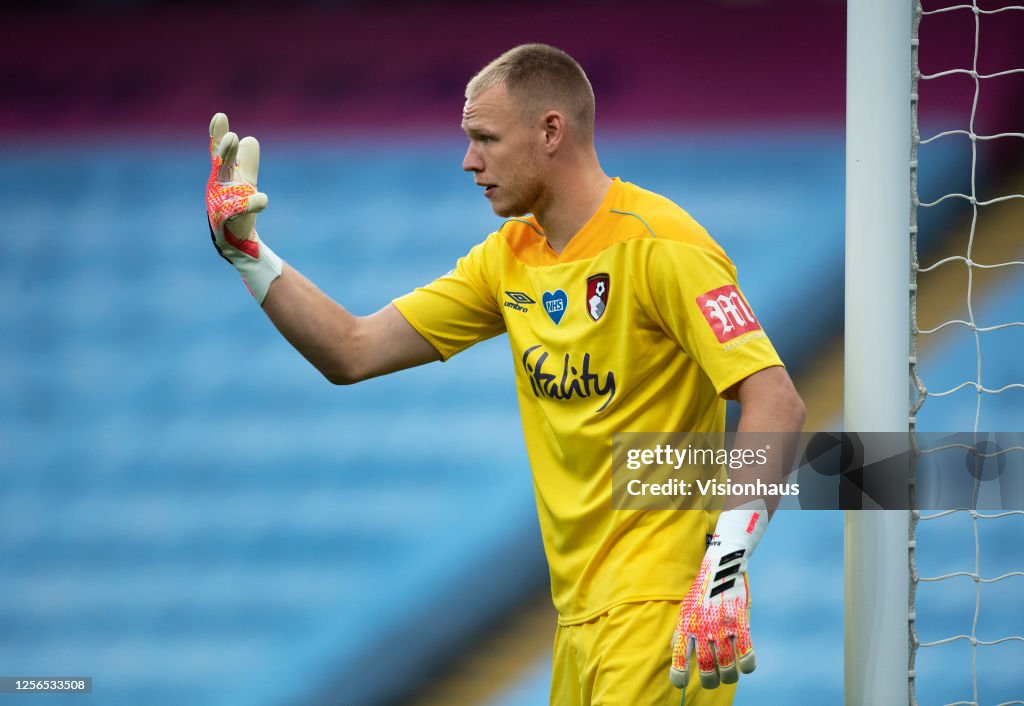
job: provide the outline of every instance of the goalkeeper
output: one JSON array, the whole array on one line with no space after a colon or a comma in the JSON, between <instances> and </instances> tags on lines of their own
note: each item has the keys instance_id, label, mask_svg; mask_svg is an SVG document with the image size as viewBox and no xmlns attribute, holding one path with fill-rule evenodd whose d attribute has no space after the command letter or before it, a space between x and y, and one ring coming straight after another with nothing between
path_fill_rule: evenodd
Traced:
<instances>
[{"instance_id":1,"label":"goalkeeper","mask_svg":"<svg viewBox=\"0 0 1024 706\"><path fill-rule=\"evenodd\" d=\"M210 230L217 249L239 271L251 293L285 338L334 384L346 384L452 356L478 342L507 331L514 358L517 389L558 623L554 641L552 706L677 706L682 688L686 705L729 705L739 676L755 668L749 629L746 566L773 509L759 499L723 511L611 510L611 434L622 431L724 432L726 398L740 401L739 432L798 432L805 412L787 373L738 286L734 264L699 224L670 200L603 173L594 148L594 93L581 67L563 51L535 43L514 48L487 65L468 84L461 123L469 141L463 163L495 213L509 220L461 259L450 273L366 316L354 317L271 251L254 231L255 214L268 204L257 189L258 143L229 132L226 115L216 114L210 126L213 167L206 192Z\"/></svg>"}]
</instances>

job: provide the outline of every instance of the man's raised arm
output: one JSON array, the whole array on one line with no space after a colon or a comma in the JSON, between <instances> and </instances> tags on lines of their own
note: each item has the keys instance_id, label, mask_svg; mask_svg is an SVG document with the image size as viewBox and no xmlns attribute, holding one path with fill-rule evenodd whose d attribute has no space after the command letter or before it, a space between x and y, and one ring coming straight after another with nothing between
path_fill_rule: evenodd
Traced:
<instances>
[{"instance_id":1,"label":"man's raised arm","mask_svg":"<svg viewBox=\"0 0 1024 706\"><path fill-rule=\"evenodd\" d=\"M267 206L267 196L256 190L259 161L259 146L255 138L247 137L240 141L234 133L228 131L228 118L219 112L210 123L210 148L212 167L206 194L208 220L212 239L219 253L239 271L248 289L284 337L333 384L346 384L441 359L437 350L412 327L391 303L371 316L354 317L297 271L286 264L261 241L254 228L256 214Z\"/></svg>"},{"instance_id":2,"label":"man's raised arm","mask_svg":"<svg viewBox=\"0 0 1024 706\"><path fill-rule=\"evenodd\" d=\"M274 281L263 304L264 311L285 338L333 384L347 384L441 359L437 350L412 327L392 303L371 315L363 317L355 317L330 298L296 270L285 264L281 276Z\"/></svg>"}]
</instances>

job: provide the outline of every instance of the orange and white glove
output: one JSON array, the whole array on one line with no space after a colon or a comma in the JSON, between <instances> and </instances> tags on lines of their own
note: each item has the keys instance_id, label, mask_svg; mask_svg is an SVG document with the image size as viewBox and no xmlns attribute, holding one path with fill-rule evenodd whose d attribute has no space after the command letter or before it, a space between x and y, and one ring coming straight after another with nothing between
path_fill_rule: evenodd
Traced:
<instances>
[{"instance_id":1,"label":"orange and white glove","mask_svg":"<svg viewBox=\"0 0 1024 706\"><path fill-rule=\"evenodd\" d=\"M212 166L206 189L207 216L212 240L219 253L239 271L245 284L258 303L262 305L271 284L281 273L282 260L260 240L254 228L256 215L267 206L267 196L256 189L259 161L259 144L254 137L246 137L240 141L235 133L229 132L227 115L218 112L210 122L210 153Z\"/></svg>"},{"instance_id":2,"label":"orange and white glove","mask_svg":"<svg viewBox=\"0 0 1024 706\"><path fill-rule=\"evenodd\" d=\"M706 689L716 688L720 683L732 684L738 681L740 671L746 674L755 671L755 661L749 626L749 599L747 577L747 562L764 533L769 518L764 499L756 499L737 508L722 512L697 576L682 603L673 639L670 678L675 687L685 689L689 675L689 657L696 651L701 684Z\"/></svg>"}]
</instances>

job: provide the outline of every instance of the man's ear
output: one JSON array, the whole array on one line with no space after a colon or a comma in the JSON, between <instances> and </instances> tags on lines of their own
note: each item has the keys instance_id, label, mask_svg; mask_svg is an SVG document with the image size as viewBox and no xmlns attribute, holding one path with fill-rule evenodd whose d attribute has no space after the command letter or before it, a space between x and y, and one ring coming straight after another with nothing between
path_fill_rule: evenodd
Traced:
<instances>
[{"instance_id":1,"label":"man's ear","mask_svg":"<svg viewBox=\"0 0 1024 706\"><path fill-rule=\"evenodd\" d=\"M550 110L543 117L543 125L545 141L545 150L550 153L555 152L566 137L566 123L564 115L558 111Z\"/></svg>"}]
</instances>

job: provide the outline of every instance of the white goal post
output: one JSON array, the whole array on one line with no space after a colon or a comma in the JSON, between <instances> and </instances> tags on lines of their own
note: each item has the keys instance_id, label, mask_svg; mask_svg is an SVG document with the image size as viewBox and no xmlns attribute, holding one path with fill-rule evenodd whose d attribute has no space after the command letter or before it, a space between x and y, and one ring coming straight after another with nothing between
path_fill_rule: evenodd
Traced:
<instances>
[{"instance_id":1,"label":"white goal post","mask_svg":"<svg viewBox=\"0 0 1024 706\"><path fill-rule=\"evenodd\" d=\"M911 210L909 176L911 145L911 50L912 0L847 0L845 324L844 430L848 432L907 432L911 395L908 361L910 347L909 298L910 267L908 238ZM844 534L844 698L846 706L891 705L909 704L909 571L908 567L909 511L846 511Z\"/></svg>"}]
</instances>

